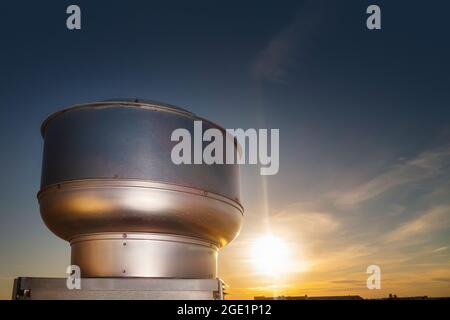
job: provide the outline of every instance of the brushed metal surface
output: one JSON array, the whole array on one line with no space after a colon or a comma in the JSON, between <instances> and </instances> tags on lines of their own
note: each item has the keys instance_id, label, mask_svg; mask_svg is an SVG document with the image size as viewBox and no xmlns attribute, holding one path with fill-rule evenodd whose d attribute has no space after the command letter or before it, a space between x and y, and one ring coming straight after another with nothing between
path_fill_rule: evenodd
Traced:
<instances>
[{"instance_id":1,"label":"brushed metal surface","mask_svg":"<svg viewBox=\"0 0 450 320\"><path fill-rule=\"evenodd\" d=\"M239 165L175 165L171 160L171 150L178 143L170 141L171 135L175 129L184 128L190 131L192 138L194 134L194 120L204 120L189 113L182 111L138 103L123 104L125 102L104 102L91 105L76 106L51 116L43 123L42 130L44 141L44 147L41 188L60 182L83 179L106 178L147 180L174 184L217 193L239 202ZM224 129L205 120L202 129L215 128Z\"/></svg>"},{"instance_id":2,"label":"brushed metal surface","mask_svg":"<svg viewBox=\"0 0 450 320\"><path fill-rule=\"evenodd\" d=\"M176 142L169 141L172 131L179 128L188 129L193 137L194 120L203 120L204 130L211 128L222 128L183 109L163 104L128 100L124 101L106 101L76 106L56 113L48 117L41 127L44 143L41 188L38 194L41 216L50 230L72 244L72 264L79 264L85 277L145 277L210 278L216 276L217 249L232 241L238 234L243 220L243 208L240 202L238 165L174 165L171 160L171 151ZM125 249L122 240L115 238L121 234L135 234L139 236L128 241ZM163 241L158 236L170 237Z\"/></svg>"},{"instance_id":3,"label":"brushed metal surface","mask_svg":"<svg viewBox=\"0 0 450 320\"><path fill-rule=\"evenodd\" d=\"M217 277L217 258L218 248L208 242L186 237L159 234L139 233L103 233L76 237L71 242L71 263L80 267L82 277L147 277L170 278L211 279Z\"/></svg>"}]
</instances>

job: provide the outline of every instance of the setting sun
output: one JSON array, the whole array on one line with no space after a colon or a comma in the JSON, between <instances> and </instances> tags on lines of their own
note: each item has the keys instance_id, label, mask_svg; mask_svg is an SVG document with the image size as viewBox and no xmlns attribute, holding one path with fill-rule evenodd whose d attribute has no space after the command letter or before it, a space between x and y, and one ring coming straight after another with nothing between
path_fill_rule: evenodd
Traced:
<instances>
[{"instance_id":1,"label":"setting sun","mask_svg":"<svg viewBox=\"0 0 450 320\"><path fill-rule=\"evenodd\" d=\"M252 256L252 261L257 271L262 274L274 276L278 276L287 272L291 258L291 253L287 244L283 240L278 237L270 235L267 235L255 240L251 250Z\"/></svg>"}]
</instances>

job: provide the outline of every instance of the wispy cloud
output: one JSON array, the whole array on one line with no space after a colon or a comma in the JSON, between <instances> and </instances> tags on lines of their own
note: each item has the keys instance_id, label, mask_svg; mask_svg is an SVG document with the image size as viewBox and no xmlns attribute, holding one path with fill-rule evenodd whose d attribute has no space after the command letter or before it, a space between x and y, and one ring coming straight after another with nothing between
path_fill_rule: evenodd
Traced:
<instances>
[{"instance_id":1,"label":"wispy cloud","mask_svg":"<svg viewBox=\"0 0 450 320\"><path fill-rule=\"evenodd\" d=\"M294 206L287 210L281 212L271 217L270 224L276 228L279 227L284 229L289 228L298 234L311 235L327 234L335 231L340 227L340 223L337 217L325 212L311 211Z\"/></svg>"},{"instance_id":2,"label":"wispy cloud","mask_svg":"<svg viewBox=\"0 0 450 320\"><path fill-rule=\"evenodd\" d=\"M285 82L289 69L299 62L298 58L303 56L308 49L309 44L319 30L319 23L327 19L324 12L317 13L321 5L316 1L307 1L296 14L279 33L269 40L265 47L257 56L251 68L252 74L259 80L280 83Z\"/></svg>"},{"instance_id":3,"label":"wispy cloud","mask_svg":"<svg viewBox=\"0 0 450 320\"><path fill-rule=\"evenodd\" d=\"M445 229L450 227L450 206L439 206L431 209L420 216L412 220L401 225L397 228L386 235L385 240L387 242L402 241L441 229ZM443 248L439 248L443 250Z\"/></svg>"},{"instance_id":4,"label":"wispy cloud","mask_svg":"<svg viewBox=\"0 0 450 320\"><path fill-rule=\"evenodd\" d=\"M436 253L445 251L449 248L445 246L446 247L441 247L437 248L434 250L432 251Z\"/></svg>"},{"instance_id":5,"label":"wispy cloud","mask_svg":"<svg viewBox=\"0 0 450 320\"><path fill-rule=\"evenodd\" d=\"M450 278L433 278L432 280L434 281L443 282L450 283Z\"/></svg>"},{"instance_id":6,"label":"wispy cloud","mask_svg":"<svg viewBox=\"0 0 450 320\"><path fill-rule=\"evenodd\" d=\"M405 185L410 185L438 175L450 165L450 145L447 146L423 152L416 157L405 162L397 165L366 183L352 190L342 193L337 196L337 204L346 207L358 204L371 199L391 189Z\"/></svg>"},{"instance_id":7,"label":"wispy cloud","mask_svg":"<svg viewBox=\"0 0 450 320\"><path fill-rule=\"evenodd\" d=\"M284 80L286 73L286 69L293 61L292 52L297 48L297 33L298 17L284 29L276 36L270 40L265 49L261 51L252 67L252 73L257 79L275 82L281 82Z\"/></svg>"}]
</instances>

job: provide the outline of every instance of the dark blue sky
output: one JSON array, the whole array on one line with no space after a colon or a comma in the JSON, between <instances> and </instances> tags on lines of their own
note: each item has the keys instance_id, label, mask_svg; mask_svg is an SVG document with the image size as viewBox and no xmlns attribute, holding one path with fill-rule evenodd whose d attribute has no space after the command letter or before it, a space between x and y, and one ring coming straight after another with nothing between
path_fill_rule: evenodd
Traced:
<instances>
[{"instance_id":1,"label":"dark blue sky","mask_svg":"<svg viewBox=\"0 0 450 320\"><path fill-rule=\"evenodd\" d=\"M70 105L117 97L152 99L178 105L229 128L280 128L280 173L261 182L258 168L246 167L242 170L242 193L249 222L241 235L252 234L254 225L299 203L314 203L312 211L323 211L331 217L346 220L340 224L362 236L376 230L375 237L380 237L416 219L438 205L445 206L448 185L438 177L448 176L450 129L450 34L448 1L107 1L77 1L10 1L0 3L0 133L2 178L0 182L0 276L9 277L32 272L53 274L64 271L68 251L63 241L56 240L46 229L39 217L36 195L39 187L42 143L38 127L49 113ZM365 26L367 5L376 3L382 8L382 31L368 31ZM82 31L66 30L66 7L74 2L82 9ZM422 175L408 169L418 161L432 161L437 153L440 163L433 162L431 173ZM355 210L367 213L347 221L342 215ZM435 241L448 242L448 228ZM355 198L365 206L348 209L348 202L354 205ZM386 186L381 182L397 178L402 182ZM387 212L402 207L400 214L387 217ZM352 193L353 188L367 191L371 196ZM374 230L363 229L370 222ZM49 268L48 260L57 261Z\"/></svg>"}]
</instances>

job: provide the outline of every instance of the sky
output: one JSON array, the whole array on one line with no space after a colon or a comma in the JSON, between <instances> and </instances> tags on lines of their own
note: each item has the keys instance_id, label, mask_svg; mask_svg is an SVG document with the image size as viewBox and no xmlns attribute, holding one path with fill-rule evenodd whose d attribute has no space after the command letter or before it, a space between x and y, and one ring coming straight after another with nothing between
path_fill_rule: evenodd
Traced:
<instances>
[{"instance_id":1,"label":"sky","mask_svg":"<svg viewBox=\"0 0 450 320\"><path fill-rule=\"evenodd\" d=\"M262 177L257 166L241 165L241 192L246 220L238 238L222 250L219 259L219 275L227 284L230 298L249 299L256 295L338 295L357 294L367 298L383 297L389 294L450 296L450 77L449 4L445 1L244 1L47 1L12 1L0 3L0 133L2 178L0 182L0 298L9 299L12 279L18 276L63 276L70 259L69 245L46 229L40 217L36 194L39 189L42 149L39 127L48 114L70 105L118 97L150 99L177 105L228 128L278 128L280 132L280 167L278 175ZM282 273L274 275L260 274L252 261L252 248L265 234L281 239L288 249L289 259ZM66 7L75 3L81 7L83 29L70 32L66 27ZM375 3L381 7L382 30L371 31L366 28L366 7ZM366 268L374 264L381 268L381 290L368 290Z\"/></svg>"}]
</instances>

